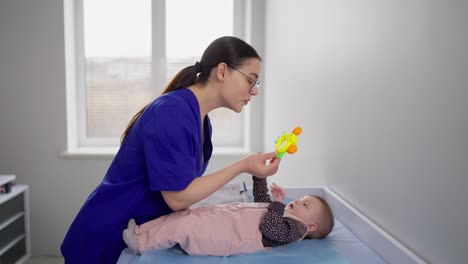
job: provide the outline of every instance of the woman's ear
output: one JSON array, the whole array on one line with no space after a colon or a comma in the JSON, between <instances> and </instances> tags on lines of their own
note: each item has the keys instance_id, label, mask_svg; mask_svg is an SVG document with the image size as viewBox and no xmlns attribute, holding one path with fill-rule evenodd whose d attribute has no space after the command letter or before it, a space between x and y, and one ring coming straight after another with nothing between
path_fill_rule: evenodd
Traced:
<instances>
[{"instance_id":1,"label":"woman's ear","mask_svg":"<svg viewBox=\"0 0 468 264\"><path fill-rule=\"evenodd\" d=\"M216 69L216 74L219 81L223 81L225 77L226 73L228 69L228 67L226 63L222 62L220 63L219 63Z\"/></svg>"}]
</instances>

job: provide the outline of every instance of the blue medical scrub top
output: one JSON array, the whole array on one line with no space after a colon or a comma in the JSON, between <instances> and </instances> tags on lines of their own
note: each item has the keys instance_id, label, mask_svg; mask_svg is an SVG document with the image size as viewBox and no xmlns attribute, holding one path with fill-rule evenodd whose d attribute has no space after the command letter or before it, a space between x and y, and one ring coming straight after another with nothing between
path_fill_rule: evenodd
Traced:
<instances>
[{"instance_id":1,"label":"blue medical scrub top","mask_svg":"<svg viewBox=\"0 0 468 264\"><path fill-rule=\"evenodd\" d=\"M121 146L102 182L90 195L74 220L61 246L61 251L67 263L116 263L121 252L126 246L122 238L122 233L126 226L129 219L134 218L138 225L173 211L164 201L160 191L176 191L185 189L193 179L203 174L211 157L212 151L212 145L211 138L212 132L210 120L207 115L204 120L204 139L202 143L200 108L196 96L188 89L184 88L159 97L151 103L136 122ZM204 161L202 164L202 149Z\"/></svg>"}]
</instances>

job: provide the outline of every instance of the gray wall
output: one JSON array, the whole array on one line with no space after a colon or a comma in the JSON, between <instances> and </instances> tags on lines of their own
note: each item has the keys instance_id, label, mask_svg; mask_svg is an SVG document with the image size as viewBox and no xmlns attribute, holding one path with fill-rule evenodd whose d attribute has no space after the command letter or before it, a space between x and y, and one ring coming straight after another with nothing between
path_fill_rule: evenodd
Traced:
<instances>
[{"instance_id":1,"label":"gray wall","mask_svg":"<svg viewBox=\"0 0 468 264\"><path fill-rule=\"evenodd\" d=\"M302 125L304 129L298 153L284 161L280 173L285 175L278 182L313 185L317 177L324 178L327 184L378 224L421 256L433 263L466 263L468 256L466 220L468 216L468 91L468 1L310 1L267 1L266 18L266 52L265 89L266 139L273 137L275 131L296 125ZM286 99L288 108L277 108ZM278 121L277 117L284 117L284 123Z\"/></svg>"},{"instance_id":2,"label":"gray wall","mask_svg":"<svg viewBox=\"0 0 468 264\"><path fill-rule=\"evenodd\" d=\"M288 187L301 186L329 185L378 224L420 255L434 263L462 263L468 258L467 247L462 241L468 234L463 227L467 214L467 195L461 193L467 185L468 160L467 83L467 32L461 29L468 23L468 4L449 1L380 1L297 1L291 2L269 0L267 4L263 94L265 111L264 145L270 149L279 134L300 124L305 132L299 136L299 152L285 157L278 175L273 180ZM67 228L88 194L102 178L111 162L111 158L60 158L58 154L66 149L66 131L63 26L63 3L59 0L1 0L0 9L0 173L15 173L19 183L30 184L32 243L34 255L56 255ZM210 171L220 168L238 157L214 157Z\"/></svg>"}]
</instances>

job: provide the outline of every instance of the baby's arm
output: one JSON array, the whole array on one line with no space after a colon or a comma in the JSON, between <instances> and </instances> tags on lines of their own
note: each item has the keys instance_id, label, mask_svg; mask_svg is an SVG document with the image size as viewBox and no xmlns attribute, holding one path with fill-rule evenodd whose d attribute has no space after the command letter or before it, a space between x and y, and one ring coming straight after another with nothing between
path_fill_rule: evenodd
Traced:
<instances>
[{"instance_id":1,"label":"baby's arm","mask_svg":"<svg viewBox=\"0 0 468 264\"><path fill-rule=\"evenodd\" d=\"M264 179L257 178L256 176L252 176L253 182L253 190L254 202L263 202L267 203L271 202L271 199L268 193L267 181Z\"/></svg>"}]
</instances>

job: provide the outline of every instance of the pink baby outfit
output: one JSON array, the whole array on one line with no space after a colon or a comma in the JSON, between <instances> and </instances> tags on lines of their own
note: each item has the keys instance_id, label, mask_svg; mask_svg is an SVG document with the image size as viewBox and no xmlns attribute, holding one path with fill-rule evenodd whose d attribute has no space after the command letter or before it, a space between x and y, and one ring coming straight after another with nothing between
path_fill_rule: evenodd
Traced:
<instances>
[{"instance_id":1,"label":"pink baby outfit","mask_svg":"<svg viewBox=\"0 0 468 264\"><path fill-rule=\"evenodd\" d=\"M170 248L178 243L189 255L203 255L226 256L234 254L254 252L265 249L262 242L262 235L259 228L262 218L267 211L268 203L230 203L230 204L206 206L190 210L181 211L160 217L136 227L135 232L138 238L138 250L142 253L148 249L157 249Z\"/></svg>"}]
</instances>

